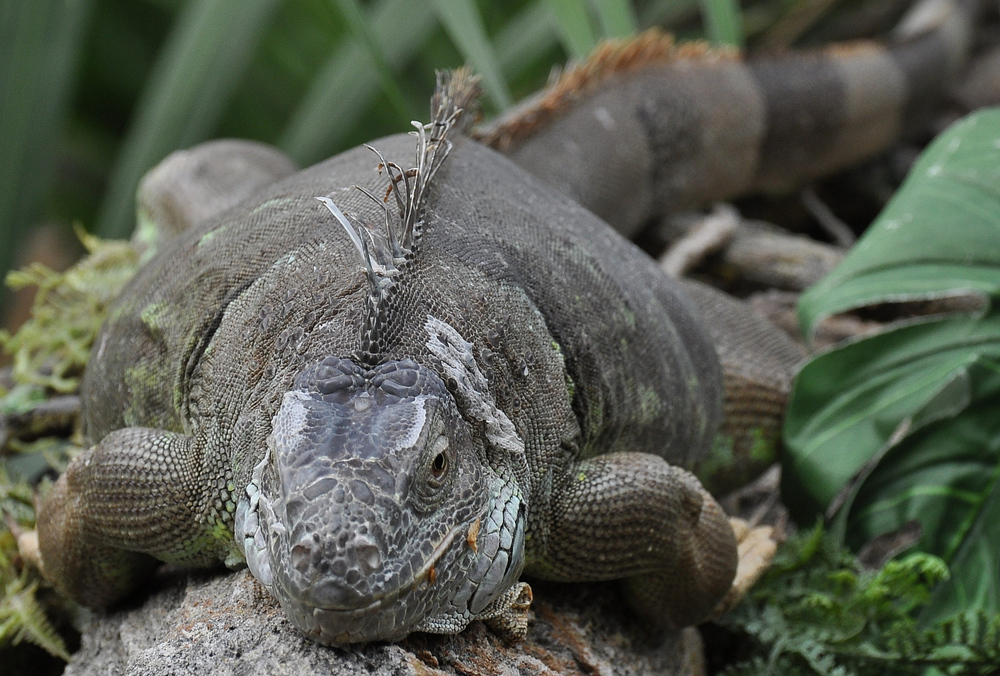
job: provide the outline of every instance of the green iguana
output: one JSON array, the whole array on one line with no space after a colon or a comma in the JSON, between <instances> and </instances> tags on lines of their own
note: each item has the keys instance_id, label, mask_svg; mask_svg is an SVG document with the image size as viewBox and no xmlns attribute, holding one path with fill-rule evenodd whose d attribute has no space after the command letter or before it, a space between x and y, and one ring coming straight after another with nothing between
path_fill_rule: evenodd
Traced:
<instances>
[{"instance_id":1,"label":"green iguana","mask_svg":"<svg viewBox=\"0 0 1000 676\"><path fill-rule=\"evenodd\" d=\"M705 456L719 429L726 369L729 410L773 411L798 357L795 347L742 306L710 290L669 279L646 256L573 198L626 228L675 203L699 200L820 173L880 149L901 130L902 110L939 88L964 50L970 16L948 3L933 25L889 53L858 48L747 64L713 53L666 49L659 38L600 55L534 103L480 133L512 160L462 134L476 91L466 73L444 76L432 101L432 123L345 153L298 173L276 152L250 143L216 142L168 160L143 183L137 240L155 252L117 302L93 348L82 388L84 437L93 445L72 463L41 508L37 530L44 571L60 588L87 606L108 606L131 592L160 561L195 565L246 564L304 634L332 645L402 638L412 631L458 632L475 618L522 629L530 593L520 574L570 581L622 579L635 611L663 626L684 626L702 621L733 600L738 538L720 507L687 470ZM543 186L518 163L562 191ZM899 76L885 84L882 67ZM750 415L751 425L776 425Z\"/></svg>"}]
</instances>

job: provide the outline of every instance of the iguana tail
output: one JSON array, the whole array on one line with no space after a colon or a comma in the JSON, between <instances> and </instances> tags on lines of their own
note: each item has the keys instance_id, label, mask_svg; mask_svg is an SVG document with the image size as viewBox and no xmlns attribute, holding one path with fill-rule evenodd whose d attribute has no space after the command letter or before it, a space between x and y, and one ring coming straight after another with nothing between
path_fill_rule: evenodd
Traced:
<instances>
[{"instance_id":1,"label":"iguana tail","mask_svg":"<svg viewBox=\"0 0 1000 676\"><path fill-rule=\"evenodd\" d=\"M651 217L741 195L807 181L882 152L922 119L964 62L979 2L972 0L922 0L901 23L890 46L867 42L841 44L815 51L782 53L743 59L736 51L711 49L703 44L674 45L670 37L653 30L628 41L605 43L583 64L571 67L553 84L478 131L478 138L507 154L524 168L598 214L628 236Z\"/></svg>"}]
</instances>

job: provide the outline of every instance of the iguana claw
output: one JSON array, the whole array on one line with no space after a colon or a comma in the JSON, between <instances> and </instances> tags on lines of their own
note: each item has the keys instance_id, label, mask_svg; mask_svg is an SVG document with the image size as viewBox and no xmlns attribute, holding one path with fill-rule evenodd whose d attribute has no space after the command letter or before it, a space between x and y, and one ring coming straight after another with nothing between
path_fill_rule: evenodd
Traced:
<instances>
[{"instance_id":1,"label":"iguana claw","mask_svg":"<svg viewBox=\"0 0 1000 676\"><path fill-rule=\"evenodd\" d=\"M751 528L745 520L737 518L729 518L738 543L738 561L737 572L729 591L715 609L715 616L721 615L735 608L747 593L761 578L769 568L776 552L777 543L773 538L773 528L769 526L760 526Z\"/></svg>"}]
</instances>

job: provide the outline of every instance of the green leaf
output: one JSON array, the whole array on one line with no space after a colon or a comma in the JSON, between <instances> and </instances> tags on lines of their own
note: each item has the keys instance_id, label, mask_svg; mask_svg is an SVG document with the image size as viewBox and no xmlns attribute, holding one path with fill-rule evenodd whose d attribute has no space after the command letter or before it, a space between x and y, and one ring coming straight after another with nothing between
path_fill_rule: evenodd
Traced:
<instances>
[{"instance_id":1,"label":"green leaf","mask_svg":"<svg viewBox=\"0 0 1000 676\"><path fill-rule=\"evenodd\" d=\"M0 0L0 148L0 280L13 265L13 257L26 232L41 219L42 202L51 183L57 158L56 148L64 127L81 53L81 43L91 12L93 0Z\"/></svg>"},{"instance_id":2,"label":"green leaf","mask_svg":"<svg viewBox=\"0 0 1000 676\"><path fill-rule=\"evenodd\" d=\"M811 360L800 372L794 389L785 426L785 440L795 450L786 459L786 474L796 481L786 486L787 497L795 502L798 510L806 515L822 511L853 476L886 445L905 420L911 432L940 417L954 417L964 406L961 389L953 384L965 382L969 369L985 353L1000 359L1000 314L980 320L964 318L906 326L826 353Z\"/></svg>"},{"instance_id":3,"label":"green leaf","mask_svg":"<svg viewBox=\"0 0 1000 676\"><path fill-rule=\"evenodd\" d=\"M936 584L950 576L946 565L934 555L915 553L890 562L878 571L864 570L855 556L841 546L836 538L819 528L797 532L778 548L773 564L736 609L717 620L726 627L746 634L750 641L742 643L743 664L729 666L722 674L787 674L879 676L886 674L927 674L932 664L950 674L992 674L1000 654L1000 615L977 611L962 611L920 627L911 614L926 605Z\"/></svg>"},{"instance_id":4,"label":"green leaf","mask_svg":"<svg viewBox=\"0 0 1000 676\"><path fill-rule=\"evenodd\" d=\"M502 76L499 62L492 46L487 37L482 18L473 0L432 0L438 16L452 40L467 61L482 78L482 84L485 92L501 110L510 107L513 102L506 83Z\"/></svg>"},{"instance_id":5,"label":"green leaf","mask_svg":"<svg viewBox=\"0 0 1000 676\"><path fill-rule=\"evenodd\" d=\"M368 57L361 45L353 41L338 46L315 77L308 91L291 117L277 145L300 164L307 165L326 158L336 149L338 142L361 117L374 98L379 84L378 76L372 71ZM388 65L395 70L405 64L424 44L436 25L436 16L425 4L409 0L381 0L373 10L371 20L371 33L385 55Z\"/></svg>"},{"instance_id":6,"label":"green leaf","mask_svg":"<svg viewBox=\"0 0 1000 676\"><path fill-rule=\"evenodd\" d=\"M66 393L76 391L93 342L110 304L133 275L138 265L138 257L129 242L115 241L102 242L80 230L81 239L90 254L64 272L56 272L39 263L9 274L6 282L13 288L36 286L31 316L12 337L0 330L0 347L13 357L13 375L16 382Z\"/></svg>"},{"instance_id":7,"label":"green leaf","mask_svg":"<svg viewBox=\"0 0 1000 676\"><path fill-rule=\"evenodd\" d=\"M885 302L931 298L972 293L982 296L1000 294L1000 109L989 109L970 115L949 128L920 157L903 186L841 264L831 274L804 294L799 310L803 334L808 336L823 317L850 309Z\"/></svg>"},{"instance_id":8,"label":"green leaf","mask_svg":"<svg viewBox=\"0 0 1000 676\"><path fill-rule=\"evenodd\" d=\"M744 46L745 39L742 14L737 0L698 0L701 7L703 19L710 42L715 45L727 45L740 48Z\"/></svg>"},{"instance_id":9,"label":"green leaf","mask_svg":"<svg viewBox=\"0 0 1000 676\"><path fill-rule=\"evenodd\" d=\"M147 82L110 178L109 187L99 214L97 231L104 238L122 238L128 235L134 223L134 196L139 181L144 173L175 149L187 147L207 138L217 125L232 92L241 79L273 12L279 4L279 0L189 0L178 18Z\"/></svg>"},{"instance_id":10,"label":"green leaf","mask_svg":"<svg viewBox=\"0 0 1000 676\"><path fill-rule=\"evenodd\" d=\"M808 522L818 513L837 508L849 544L856 547L916 519L923 529L919 549L940 556L951 568L952 578L938 587L922 618L937 622L962 609L1000 613L1000 309L988 304L1000 295L1000 109L977 113L954 125L927 149L894 199L834 272L802 297L799 314L806 333L823 317L851 308L897 300L975 294L986 302L981 314L943 316L903 325L816 356L799 372L786 418L783 493L796 518Z\"/></svg>"},{"instance_id":11,"label":"green leaf","mask_svg":"<svg viewBox=\"0 0 1000 676\"><path fill-rule=\"evenodd\" d=\"M69 662L70 657L62 639L51 625L36 597L38 582L28 582L28 576L26 572L7 584L0 600L0 646L8 643L16 645L22 641L27 641L36 644L51 654Z\"/></svg>"},{"instance_id":12,"label":"green leaf","mask_svg":"<svg viewBox=\"0 0 1000 676\"><path fill-rule=\"evenodd\" d=\"M921 523L924 535L918 547L943 557L951 570L951 579L937 588L930 604L921 617L926 622L939 621L965 610L983 609L995 614L1000 612L1000 582L997 565L1000 560L1000 415L1000 362L984 360L970 369L970 404L959 416L934 422L908 437L888 452L862 487L852 505L848 525L849 541L855 546L874 536L897 529L908 520L915 519Z\"/></svg>"},{"instance_id":13,"label":"green leaf","mask_svg":"<svg viewBox=\"0 0 1000 676\"><path fill-rule=\"evenodd\" d=\"M576 0L546 0L547 5L555 18L559 31L560 38L566 50L573 59L585 59L598 43L591 24L587 4Z\"/></svg>"}]
</instances>

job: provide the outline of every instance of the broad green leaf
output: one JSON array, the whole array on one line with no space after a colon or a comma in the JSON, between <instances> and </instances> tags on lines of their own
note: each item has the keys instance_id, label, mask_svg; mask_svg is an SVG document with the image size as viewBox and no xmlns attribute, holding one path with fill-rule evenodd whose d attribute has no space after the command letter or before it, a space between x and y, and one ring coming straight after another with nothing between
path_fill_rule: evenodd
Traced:
<instances>
[{"instance_id":1,"label":"broad green leaf","mask_svg":"<svg viewBox=\"0 0 1000 676\"><path fill-rule=\"evenodd\" d=\"M578 0L546 0L547 5L552 13L559 31L560 38L566 50L573 59L585 59L598 43L591 24L587 4Z\"/></svg>"},{"instance_id":2,"label":"broad green leaf","mask_svg":"<svg viewBox=\"0 0 1000 676\"><path fill-rule=\"evenodd\" d=\"M937 421L919 430L888 451L868 480L863 485L852 505L848 525L849 542L857 546L878 535L895 530L909 520L917 519L923 528L922 549L937 554L947 562L951 571L950 579L936 589L931 603L922 615L924 622L939 621L966 609L984 609L997 614L1000 609L1000 454L1000 361L981 357L968 371L971 385L969 404L959 415Z\"/></svg>"},{"instance_id":3,"label":"broad green leaf","mask_svg":"<svg viewBox=\"0 0 1000 676\"><path fill-rule=\"evenodd\" d=\"M624 38L634 34L638 31L638 22L629 0L592 0L602 28L604 38Z\"/></svg>"},{"instance_id":4,"label":"broad green leaf","mask_svg":"<svg viewBox=\"0 0 1000 676\"><path fill-rule=\"evenodd\" d=\"M362 46L353 41L338 46L313 80L312 84L290 119L277 145L299 163L305 165L324 159L336 150L338 142L361 117L373 100L378 89L379 81ZM371 16L371 32L385 55L388 65L395 70L410 60L421 47L437 24L435 13L423 3L406 0L380 0Z\"/></svg>"},{"instance_id":5,"label":"broad green leaf","mask_svg":"<svg viewBox=\"0 0 1000 676\"><path fill-rule=\"evenodd\" d=\"M821 318L850 309L879 303L968 293L1000 295L1000 109L990 109L968 116L941 135L920 157L903 186L837 269L804 294L799 312L804 335L809 335Z\"/></svg>"},{"instance_id":6,"label":"broad green leaf","mask_svg":"<svg viewBox=\"0 0 1000 676\"><path fill-rule=\"evenodd\" d=\"M992 487L987 495L984 490L982 501L971 523L961 524L963 537L950 562L952 577L949 584L939 586L935 591L927 610L920 618L926 626L972 607L995 609L1000 608L1000 579L997 574L997 563L1000 552L1000 481L997 476L997 465L983 467L983 474L990 478ZM997 407L995 401L991 411L984 411L979 421L988 419L995 424ZM992 449L996 451L998 432L993 426Z\"/></svg>"},{"instance_id":7,"label":"broad green leaf","mask_svg":"<svg viewBox=\"0 0 1000 676\"><path fill-rule=\"evenodd\" d=\"M485 92L501 110L510 107L513 102L506 83L502 76L498 59L488 38L478 9L473 0L432 0L440 21L447 31L451 39L467 61L482 78L482 85Z\"/></svg>"},{"instance_id":8,"label":"broad green leaf","mask_svg":"<svg viewBox=\"0 0 1000 676\"><path fill-rule=\"evenodd\" d=\"M803 368L797 379L785 425L786 442L791 449L786 461L786 497L794 501L798 512L806 514L822 512L852 476L882 449L905 420L911 430L944 414L956 415L954 400L943 400L938 394L983 355L1000 358L1000 312L981 319L959 318L905 326L818 356Z\"/></svg>"},{"instance_id":9,"label":"broad green leaf","mask_svg":"<svg viewBox=\"0 0 1000 676\"><path fill-rule=\"evenodd\" d=\"M797 378L786 421L783 493L794 515L805 523L832 507L839 510L847 541L855 547L917 519L924 532L918 547L945 560L952 569L951 580L941 585L922 617L927 621L939 620L960 609L1000 610L1000 498L1000 308L988 304L981 314L943 316L904 325L818 355L804 367ZM977 294L987 301L1000 297L1000 110L979 112L954 125L927 149L894 199L835 271L803 296L799 313L806 333L823 317L850 308L905 299Z\"/></svg>"},{"instance_id":10,"label":"broad green leaf","mask_svg":"<svg viewBox=\"0 0 1000 676\"><path fill-rule=\"evenodd\" d=\"M707 34L710 41L715 45L727 45L742 48L745 40L742 13L737 0L699 0Z\"/></svg>"},{"instance_id":11,"label":"broad green leaf","mask_svg":"<svg viewBox=\"0 0 1000 676\"><path fill-rule=\"evenodd\" d=\"M230 95L240 80L279 0L190 0L184 7L147 83L115 165L98 219L97 233L106 238L127 237L133 224L134 194L143 174L172 151L206 139L218 123Z\"/></svg>"},{"instance_id":12,"label":"broad green leaf","mask_svg":"<svg viewBox=\"0 0 1000 676\"><path fill-rule=\"evenodd\" d=\"M93 0L0 0L0 148L0 281L11 266L16 248L30 227L42 218L42 202L51 183L56 163L56 146L64 127L70 97L76 84L74 80L80 58L81 39L87 28Z\"/></svg>"}]
</instances>

